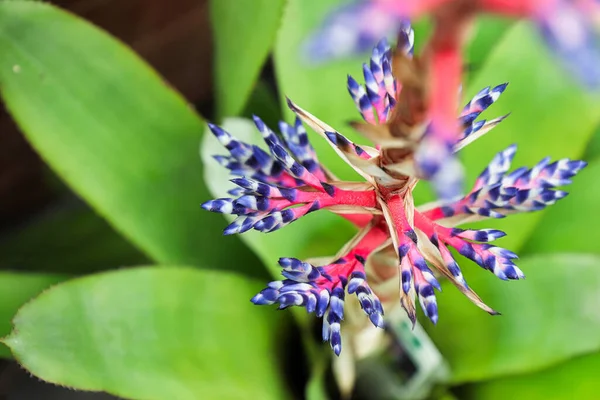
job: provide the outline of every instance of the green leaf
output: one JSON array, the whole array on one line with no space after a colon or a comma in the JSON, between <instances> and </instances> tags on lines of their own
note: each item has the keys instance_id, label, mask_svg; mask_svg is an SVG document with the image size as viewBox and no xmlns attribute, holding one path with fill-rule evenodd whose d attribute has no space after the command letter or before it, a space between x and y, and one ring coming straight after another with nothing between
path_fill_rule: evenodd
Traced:
<instances>
[{"instance_id":1,"label":"green leaf","mask_svg":"<svg viewBox=\"0 0 600 400\"><path fill-rule=\"evenodd\" d=\"M573 180L573 184L568 187L569 195L564 201L560 201L549 209L536 227L535 231L524 247L522 254L569 252L580 252L600 254L600 249L597 243L598 227L595 223L595 219L598 212L598 202L600 198L600 187L597 182L600 175L600 162L596 161L578 174Z\"/></svg>"},{"instance_id":2,"label":"green leaf","mask_svg":"<svg viewBox=\"0 0 600 400\"><path fill-rule=\"evenodd\" d=\"M297 221L282 229L267 234L251 230L240 235L241 239L255 252L270 270L273 276L280 277L281 268L276 264L279 257L295 257L300 258L324 256L334 256L344 243L351 239L355 230L350 223L339 216L324 210L309 214ZM211 155L228 154L226 150L207 129L203 140L201 153L205 166L205 179L214 198L229 197L227 191L236 186L228 181L232 178L228 170L224 168L213 159ZM245 142L265 147L260 134L252 121L240 118L227 118L221 126L237 138ZM214 228L216 234L228 225L224 222Z\"/></svg>"},{"instance_id":3,"label":"green leaf","mask_svg":"<svg viewBox=\"0 0 600 400\"><path fill-rule=\"evenodd\" d=\"M591 162L597 160L600 156L600 126L598 126L595 131L593 135L588 143L586 150L582 158L586 161Z\"/></svg>"},{"instance_id":4,"label":"green leaf","mask_svg":"<svg viewBox=\"0 0 600 400\"><path fill-rule=\"evenodd\" d=\"M67 279L66 275L29 273L0 271L0 338L10 333L11 329L11 321L21 306L44 290L54 284ZM12 356L10 351L4 344L0 344L0 357L7 358Z\"/></svg>"},{"instance_id":5,"label":"green leaf","mask_svg":"<svg viewBox=\"0 0 600 400\"><path fill-rule=\"evenodd\" d=\"M242 398L275 399L287 398L277 357L281 328L277 322L282 317L265 308L256 307L247 300L263 286L237 275L182 267L162 268L142 267L104 273L72 280L48 290L20 309L14 320L14 331L4 341L11 349L16 359L34 375L46 381L84 390L104 391L126 398L153 399L237 399Z\"/></svg>"},{"instance_id":6,"label":"green leaf","mask_svg":"<svg viewBox=\"0 0 600 400\"><path fill-rule=\"evenodd\" d=\"M512 114L496 128L461 152L470 183L476 178L496 153L516 142L519 147L513 165L515 169L522 166L532 166L547 155L555 159L568 157L575 158L581 157L591 136L600 122L600 110L597 106L597 99L590 96L584 89L568 78L547 51L540 51L543 45L533 27L523 22L513 25L487 58L486 62L481 71L469 86L468 95L473 95L483 87L506 82L510 83L503 95L485 114L484 118L490 118L510 113ZM506 231L509 235L498 243L516 252L530 238L544 212L511 216L502 220L480 222L473 227L492 227ZM571 202L569 197L561 202Z\"/></svg>"},{"instance_id":7,"label":"green leaf","mask_svg":"<svg viewBox=\"0 0 600 400\"><path fill-rule=\"evenodd\" d=\"M426 324L429 334L451 366L454 382L475 381L508 375L537 371L575 356L600 350L600 337L596 334L600 328L600 319L597 314L600 257L580 254L562 254L531 257L520 260L519 267L525 272L527 280L501 282L494 276L483 271L464 271L468 282L492 308L504 313L500 316L490 316L469 302L460 292L449 286L439 295L440 321L436 327Z\"/></svg>"},{"instance_id":8,"label":"green leaf","mask_svg":"<svg viewBox=\"0 0 600 400\"><path fill-rule=\"evenodd\" d=\"M253 85L257 79L261 68L265 61L272 47L282 16L285 0L212 0L210 4L215 50L215 73L218 116L236 115L241 112L252 90Z\"/></svg>"},{"instance_id":9,"label":"green leaf","mask_svg":"<svg viewBox=\"0 0 600 400\"><path fill-rule=\"evenodd\" d=\"M202 181L202 166L197 153L204 125L182 98L165 84L156 73L124 46L103 32L84 21L44 3L25 1L0 1L0 90L9 110L34 147L61 177L121 233L158 262L208 265L216 269L234 269L257 275L265 274L261 269L252 269L256 264L252 255L236 238L223 239L212 227L221 224L223 219L200 210L199 204L210 197Z\"/></svg>"},{"instance_id":10,"label":"green leaf","mask_svg":"<svg viewBox=\"0 0 600 400\"><path fill-rule=\"evenodd\" d=\"M600 367L600 354L594 353L574 359L538 373L509 377L467 386L461 393L464 397L460 398L467 400L477 400L481 399L490 400L503 400L513 398L517 399L538 400L596 399L600 388L600 382L598 378L598 371Z\"/></svg>"},{"instance_id":11,"label":"green leaf","mask_svg":"<svg viewBox=\"0 0 600 400\"><path fill-rule=\"evenodd\" d=\"M87 273L127 265L135 265L149 261L143 254L115 232L107 222L82 203L62 202L21 228L10 233L4 240L0 241L0 267L5 269L70 273L75 274Z\"/></svg>"},{"instance_id":12,"label":"green leaf","mask_svg":"<svg viewBox=\"0 0 600 400\"><path fill-rule=\"evenodd\" d=\"M477 19L468 44L465 55L467 66L468 74L466 78L467 81L476 76L481 69L489 55L514 23L512 19L503 18L491 15L480 15Z\"/></svg>"},{"instance_id":13,"label":"green leaf","mask_svg":"<svg viewBox=\"0 0 600 400\"><path fill-rule=\"evenodd\" d=\"M277 127L278 122L282 119L281 107L272 87L265 81L262 80L257 82L245 108L241 115L246 118L252 118L253 115L257 115L269 126L273 128Z\"/></svg>"},{"instance_id":14,"label":"green leaf","mask_svg":"<svg viewBox=\"0 0 600 400\"><path fill-rule=\"evenodd\" d=\"M305 398L308 400L328 400L329 396L327 392L326 383L327 374L330 358L322 355L316 359L311 366L310 371L310 376L305 388Z\"/></svg>"}]
</instances>

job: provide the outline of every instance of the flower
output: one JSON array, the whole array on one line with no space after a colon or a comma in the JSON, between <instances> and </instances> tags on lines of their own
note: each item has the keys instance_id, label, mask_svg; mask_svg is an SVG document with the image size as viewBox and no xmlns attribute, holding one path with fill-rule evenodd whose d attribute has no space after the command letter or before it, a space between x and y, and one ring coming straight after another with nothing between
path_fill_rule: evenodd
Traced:
<instances>
[{"instance_id":1,"label":"flower","mask_svg":"<svg viewBox=\"0 0 600 400\"><path fill-rule=\"evenodd\" d=\"M319 29L310 39L305 42L304 51L307 60L314 62L323 62L357 53L362 53L368 51L383 37L391 33L398 33L404 36L407 47L412 51L414 36L408 20L387 11L376 2L362 1L343 5L338 8L327 18Z\"/></svg>"},{"instance_id":2,"label":"flower","mask_svg":"<svg viewBox=\"0 0 600 400\"><path fill-rule=\"evenodd\" d=\"M357 145L330 126L288 100L288 106L296 115L295 125L280 123L278 135L256 116L254 121L270 152L240 141L216 125L209 124L210 130L230 154L214 158L237 177L231 180L237 187L230 192L232 197L212 200L202 205L205 210L238 216L225 230L225 234L241 233L253 229L264 233L280 229L309 213L326 209L350 220L358 227L358 232L327 264L316 265L294 258L281 258L279 262L284 279L272 282L251 300L258 305L301 306L323 318L322 340L328 341L335 354L339 355L342 348L340 329L347 295L355 295L363 311L374 326L384 327L384 307L375 288L369 285L368 259L379 254L393 256L399 287L399 301L414 324L416 320L415 299L419 302L423 312L434 324L439 320L435 290L442 290L438 278L444 276L479 307L491 314L498 313L486 305L468 285L450 250L455 250L503 280L525 278L514 262L518 255L490 243L506 234L494 229L458 229L458 225L478 219L501 218L513 213L542 210L568 194L556 188L570 183L570 178L585 166L585 162L563 159L553 162L546 158L531 168L521 168L509 172L516 149L515 144L498 153L479 176L469 193L415 208L412 193L420 177L418 161L414 160L420 150L431 143L427 140L432 123L411 114L413 104L408 101L417 89L411 82L398 81L392 67L397 65L410 67L412 49L402 39L394 53L383 39L373 50L369 64L363 67L365 85L360 85L353 77L348 77L348 89L364 121L353 125L376 143L376 147ZM454 119L461 133L448 150L454 153L486 133L503 120L505 116L487 121L478 119L481 113L494 103L506 88L506 83L480 90ZM329 143L341 158L364 178L364 182L341 182L321 165L307 135L303 123L314 130ZM434 179L455 180L455 169L443 168ZM406 129L406 123L412 119L420 129ZM397 118L401 113L408 113L409 119Z\"/></svg>"},{"instance_id":3,"label":"flower","mask_svg":"<svg viewBox=\"0 0 600 400\"><path fill-rule=\"evenodd\" d=\"M589 87L597 89L600 85L600 41L597 31L600 26L600 2L592 0L477 0L469 3L459 0L422 0L418 1L402 0L359 0L354 3L346 4L334 9L306 43L307 55L312 61L321 61L363 52L376 43L381 37L401 31L407 19L415 19L427 13L451 15L453 7L460 13L487 12L519 18L527 18L533 21L538 28L548 47L568 70ZM464 21L454 17L452 22L456 30Z\"/></svg>"},{"instance_id":4,"label":"flower","mask_svg":"<svg viewBox=\"0 0 600 400\"><path fill-rule=\"evenodd\" d=\"M600 38L598 34L600 26L600 3L595 0L558 0L549 3L547 7L536 11L533 17L548 47L558 58L568 71L588 87L596 89L600 88Z\"/></svg>"}]
</instances>

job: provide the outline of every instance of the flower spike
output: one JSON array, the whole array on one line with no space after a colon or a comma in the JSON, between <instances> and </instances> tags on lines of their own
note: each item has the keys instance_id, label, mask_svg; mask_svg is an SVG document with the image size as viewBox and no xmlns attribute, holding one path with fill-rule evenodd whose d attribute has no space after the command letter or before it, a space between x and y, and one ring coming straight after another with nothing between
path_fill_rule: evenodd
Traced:
<instances>
[{"instance_id":1,"label":"flower spike","mask_svg":"<svg viewBox=\"0 0 600 400\"><path fill-rule=\"evenodd\" d=\"M412 54L412 28L404 23L394 50L382 39L372 51L369 62L363 66L364 86L349 76L348 89L365 122L352 125L375 143L374 147L358 144L288 99L288 105L297 117L293 124L279 122L280 135L271 130L259 117L254 117L255 126L263 138L267 149L240 141L217 125L209 124L210 129L229 154L213 157L233 175L230 196L207 201L202 206L205 210L236 216L225 229L224 234L242 233L252 229L265 233L280 229L310 213L325 210L341 215L356 225L359 231L336 255L325 262L305 261L290 257L279 258L283 279L271 282L251 300L256 305L300 306L322 319L322 336L337 356L342 350L341 330L344 318L354 318L346 303L356 302L374 327L385 327L384 308L402 306L414 325L417 317L416 300L427 318L435 325L440 317L435 291L441 291L440 277L445 277L478 307L492 315L498 315L468 285L462 270L451 253L452 249L503 280L521 280L526 276L516 265L517 255L492 243L506 234L498 229L459 229L457 225L480 219L504 217L514 213L540 210L567 196L559 187L570 184L572 179L587 163L580 161L543 159L532 168L522 167L509 172L517 147L513 145L496 154L474 183L472 190L465 195L456 192L462 183L462 167L453 154L490 130L507 116L487 120L479 119L482 113L499 99L508 84L484 88L459 111L456 103L460 61L453 45L448 53L439 52L426 59ZM364 182L342 182L321 166L303 124L317 132L345 162L363 177ZM419 179L429 179L441 195L441 202L415 209L412 192ZM373 9L369 2L348 7L347 19ZM450 5L452 0L428 0L410 7L436 7L443 2ZM393 297L384 289L391 278L398 291ZM424 83L433 76L437 79L429 96ZM392 0L377 0L378 6L392 7ZM421 66L427 62L435 64L430 70Z\"/></svg>"},{"instance_id":2,"label":"flower spike","mask_svg":"<svg viewBox=\"0 0 600 400\"><path fill-rule=\"evenodd\" d=\"M544 159L530 169L524 167L508 173L513 158L516 152L516 145L512 145L503 151L498 153L477 179L473 188L469 194L456 201L450 202L425 211L426 216L435 220L449 218L453 218L458 224L463 220L473 220L473 216L480 218L502 218L512 213L539 211L565 197L568 193L557 188L571 183L571 178L588 164L583 161L572 161L568 159L562 159L551 163L549 158Z\"/></svg>"},{"instance_id":3,"label":"flower spike","mask_svg":"<svg viewBox=\"0 0 600 400\"><path fill-rule=\"evenodd\" d=\"M280 309L293 305L306 307L308 313L315 313L317 317L323 317L323 340L329 342L336 355L340 354L342 346L340 332L340 324L344 317L344 305L345 293L356 295L361 307L375 327L383 327L383 310L381 302L368 285L364 268L364 264L369 254L387 240L386 232L380 228L371 224L358 234L346 247L350 247L348 252L327 265L316 267L306 262L293 258L281 258L278 263L283 269L282 274L286 279L269 283L267 287L251 299L254 304L261 305L268 305L278 303Z\"/></svg>"},{"instance_id":4,"label":"flower spike","mask_svg":"<svg viewBox=\"0 0 600 400\"><path fill-rule=\"evenodd\" d=\"M387 122L388 117L396 102L399 86L392 73L391 62L391 49L386 39L382 39L373 50L369 65L363 63L363 73L365 81L365 86L360 85L353 77L348 76L348 90L364 120L369 123L374 124L383 124ZM414 38L414 32L407 22L401 31L406 38L405 44L399 44L399 51L407 55L412 54L413 47L409 38ZM377 116L377 121L373 116Z\"/></svg>"}]
</instances>

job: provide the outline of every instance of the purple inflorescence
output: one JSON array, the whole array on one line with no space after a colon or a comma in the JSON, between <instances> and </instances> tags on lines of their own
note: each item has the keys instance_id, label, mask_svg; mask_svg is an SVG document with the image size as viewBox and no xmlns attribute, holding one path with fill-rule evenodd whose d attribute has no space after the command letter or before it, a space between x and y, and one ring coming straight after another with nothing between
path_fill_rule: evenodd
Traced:
<instances>
[{"instance_id":1,"label":"purple inflorescence","mask_svg":"<svg viewBox=\"0 0 600 400\"><path fill-rule=\"evenodd\" d=\"M447 205L446 211L450 216L459 213L469 213L488 217L501 218L508 214L518 212L539 211L565 197L568 193L555 188L571 184L571 178L588 164L583 161L574 161L567 159L562 159L551 163L549 157L542 160L531 169L522 167L508 174L512 160L516 152L516 145L512 145L503 151L498 153L477 179L473 189L467 196L451 205Z\"/></svg>"},{"instance_id":2,"label":"purple inflorescence","mask_svg":"<svg viewBox=\"0 0 600 400\"><path fill-rule=\"evenodd\" d=\"M251 299L254 304L261 305L279 304L279 308L283 309L292 306L302 306L310 313L315 313L317 317L323 317L323 324L322 335L324 341L329 341L331 347L336 355L340 354L342 346L341 341L340 324L344 317L344 305L345 293L356 295L362 308L376 327L383 327L383 309L380 301L367 284L364 272L356 271L347 276L334 274L340 270L339 266L353 262L364 263L355 258L344 257L327 266L318 267L294 258L280 258L279 263L283 269L282 274L286 279L269 283L266 288Z\"/></svg>"},{"instance_id":3,"label":"purple inflorescence","mask_svg":"<svg viewBox=\"0 0 600 400\"><path fill-rule=\"evenodd\" d=\"M280 121L278 135L256 116L254 122L266 145L267 150L238 140L215 124L208 127L230 154L215 156L215 160L231 172L236 187L229 191L230 197L209 200L202 205L205 210L238 216L225 230L225 234L242 233L251 229L266 233L277 230L314 211L328 209L351 221L359 230L330 263L318 266L295 258L280 258L283 280L271 282L251 300L256 305L278 304L280 309L299 305L323 320L322 336L338 356L342 348L341 326L346 302L356 299L345 294L354 294L361 308L375 327L384 327L383 305L376 293L379 287L368 285L373 272L382 284L392 276L399 281L398 300L412 322L416 321L415 300L419 302L424 314L435 324L439 317L435 290L441 290L439 275L444 276L475 304L490 314L499 314L486 305L468 285L452 253L451 248L503 280L523 279L526 275L514 264L517 254L490 243L506 235L498 229L458 229L456 225L479 219L503 217L512 213L538 211L565 197L567 193L557 188L571 183L570 179L586 166L586 162L563 159L553 162L547 157L531 168L522 167L509 172L517 147L513 145L498 153L479 176L469 194L454 196L454 191L461 185L462 167L453 154L496 126L505 116L489 120L478 120L482 113L497 100L507 87L506 83L482 89L456 116L456 106L446 124L460 126L460 136L441 136L438 140L426 141L429 135L436 134L436 119L424 117L412 126L401 125L403 136L397 137L384 130L397 117L394 109L401 101L402 82L397 81L392 70L392 51L386 40L381 40L373 50L368 64L363 64L364 86L348 76L348 91L367 124L357 125L372 134L376 147L356 144L288 99L288 104L297 117L293 125ZM309 141L303 122L314 130L366 181L362 182L341 182L321 166ZM440 203L415 209L412 190L422 176L428 176L438 190L448 190ZM413 35L410 25L403 23L395 27L400 31L397 49L407 64L412 63ZM328 28L340 27L362 12L369 12L366 3L349 6ZM372 261L371 254L377 254L386 259L385 268ZM362 44L361 33L350 37L350 47ZM427 151L427 157L417 160L420 151ZM397 266L390 275L389 260ZM452 86L448 93L457 94Z\"/></svg>"},{"instance_id":4,"label":"purple inflorescence","mask_svg":"<svg viewBox=\"0 0 600 400\"><path fill-rule=\"evenodd\" d=\"M599 34L600 4L594 0L577 1L573 0L555 0L551 9L544 10L537 15L536 19L542 35L549 47L558 57L570 72L585 84L592 88L600 88L600 38Z\"/></svg>"}]
</instances>

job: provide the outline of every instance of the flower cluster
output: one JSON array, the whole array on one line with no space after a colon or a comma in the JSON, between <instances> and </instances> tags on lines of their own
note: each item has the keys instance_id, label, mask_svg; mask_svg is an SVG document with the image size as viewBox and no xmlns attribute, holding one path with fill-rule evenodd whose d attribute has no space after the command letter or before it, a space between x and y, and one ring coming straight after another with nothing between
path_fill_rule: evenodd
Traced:
<instances>
[{"instance_id":1,"label":"flower cluster","mask_svg":"<svg viewBox=\"0 0 600 400\"><path fill-rule=\"evenodd\" d=\"M418 155L432 146L437 151L454 153L478 138L502 121L503 117L487 121L479 119L481 113L497 100L508 85L502 84L481 90L450 123L460 127L460 134L441 150L429 139L435 122L428 111L433 105L414 104L420 99L418 81L401 79L413 69L413 31L407 23L399 25L400 33L397 47L392 49L384 39L373 49L371 59L363 68L365 86L349 76L348 89L364 121L352 125L375 143L375 147L358 145L325 123L290 101L288 105L297 116L294 126L281 121L278 135L256 116L254 121L266 144L268 152L257 146L242 142L216 125L209 125L212 132L229 153L214 158L236 177L232 181L237 187L230 191L231 197L212 200L202 204L205 210L238 216L225 230L225 234L241 233L252 229L262 232L273 232L311 212L326 209L348 219L358 227L358 233L326 265L315 265L293 258L281 258L279 262L284 279L272 282L251 300L257 305L301 306L323 318L323 339L329 342L335 354L339 355L342 347L340 329L347 294L356 296L363 311L375 327L384 327L382 302L368 282L367 260L375 254L395 254L400 302L414 324L416 318L415 301L419 302L424 314L434 323L439 319L435 291L440 289L439 276L445 277L478 306L491 314L495 314L468 285L451 252L452 248L501 279L521 279L525 275L514 263L516 254L490 243L505 234L495 229L459 229L454 226L479 219L503 217L513 213L540 210L564 197L566 193L556 188L570 183L569 179L586 165L581 161L544 159L531 168L521 168L509 172L516 149L514 145L498 153L480 175L469 194L442 199L439 203L415 208L411 192L423 174ZM364 182L341 182L321 165L309 141L304 123L328 142L341 158L364 178ZM433 181L451 181L456 179L457 170L454 164L444 164L431 176Z\"/></svg>"}]
</instances>

